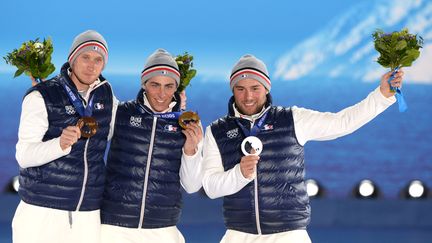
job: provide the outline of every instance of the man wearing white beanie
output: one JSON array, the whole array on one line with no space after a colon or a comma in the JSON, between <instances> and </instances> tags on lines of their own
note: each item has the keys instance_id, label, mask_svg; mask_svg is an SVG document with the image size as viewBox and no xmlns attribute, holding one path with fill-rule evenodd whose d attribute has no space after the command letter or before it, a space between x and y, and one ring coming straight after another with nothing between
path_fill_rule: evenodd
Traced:
<instances>
[{"instance_id":1,"label":"man wearing white beanie","mask_svg":"<svg viewBox=\"0 0 432 243\"><path fill-rule=\"evenodd\" d=\"M388 81L391 72L382 75L380 86L372 92L362 101L337 113L321 112L295 107L285 108L273 105L270 93L271 83L266 66L262 61L251 55L244 55L235 65L231 72L230 85L233 95L229 101L229 110L227 115L215 121L206 129L203 154L203 187L210 198L223 197L224 220L227 230L221 242L226 243L250 243L254 242L267 243L281 242L286 243L310 243L311 241L306 230L310 220L310 204L304 181L305 170L304 157L304 145L309 141L331 140L351 133L371 120L395 102L394 93L390 92ZM401 87L403 72L399 71L391 82L392 87Z\"/></svg>"},{"instance_id":2,"label":"man wearing white beanie","mask_svg":"<svg viewBox=\"0 0 432 243\"><path fill-rule=\"evenodd\" d=\"M119 105L117 112L114 132L107 160L107 177L101 212L101 243L133 242L182 243L186 241L176 226L179 220L182 206L182 199L181 186L189 193L197 192L201 187L201 173L202 129L200 124L190 123L183 130L179 125L178 120L180 113L181 100L179 95L176 91L180 81L180 74L178 66L173 57L166 51L158 48L148 59L141 74L141 88L136 99Z\"/></svg>"},{"instance_id":3,"label":"man wearing white beanie","mask_svg":"<svg viewBox=\"0 0 432 243\"><path fill-rule=\"evenodd\" d=\"M101 74L108 60L108 47L104 38L97 31L89 30L77 35L70 48L68 60L62 67L58 76L38 84L29 90L24 97L18 135L19 139L16 148L16 158L20 166L19 193L21 199L12 222L14 243L94 243L100 240L100 204L102 197L104 182L104 154L114 121L113 117L118 102L113 95L110 85Z\"/></svg>"}]
</instances>

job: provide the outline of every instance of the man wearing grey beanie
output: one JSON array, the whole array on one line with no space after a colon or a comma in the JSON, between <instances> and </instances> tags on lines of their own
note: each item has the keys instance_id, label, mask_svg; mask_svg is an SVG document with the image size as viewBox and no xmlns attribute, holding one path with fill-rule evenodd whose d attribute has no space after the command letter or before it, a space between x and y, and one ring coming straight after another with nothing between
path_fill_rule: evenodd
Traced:
<instances>
[{"instance_id":1,"label":"man wearing grey beanie","mask_svg":"<svg viewBox=\"0 0 432 243\"><path fill-rule=\"evenodd\" d=\"M314 140L318 141L334 139L351 133L371 120L396 101L387 81L392 73L387 73L382 76L380 85L362 101L337 113L315 111L294 106L286 108L272 105L270 90L272 85L265 64L252 55L244 55L233 67L230 78L230 85L233 95L229 101L229 110L227 115L215 121L206 129L203 153L203 188L211 199L223 197L224 220L227 230L221 242L226 243L250 243L254 242L267 243L275 242L294 243L311 243L306 229L310 221L310 204L304 180L305 171L304 146L306 142ZM404 71L399 71L391 82L392 87L401 87Z\"/></svg>"},{"instance_id":2,"label":"man wearing grey beanie","mask_svg":"<svg viewBox=\"0 0 432 243\"><path fill-rule=\"evenodd\" d=\"M104 153L107 146L107 140L112 132L114 116L118 101L114 96L110 85L101 74L108 59L108 47L104 38L97 31L89 30L76 36L71 46L67 61L62 67L58 76L40 83L28 90L24 98L16 148L16 157L20 167L20 181L19 194L21 199L12 222L14 243L55 243L62 242L71 243L100 242L100 206L104 184Z\"/></svg>"},{"instance_id":3,"label":"man wearing grey beanie","mask_svg":"<svg viewBox=\"0 0 432 243\"><path fill-rule=\"evenodd\" d=\"M178 122L181 101L179 95L176 91L180 81L180 73L176 61L166 50L157 49L147 60L141 73L141 86L136 99L119 105L117 112L114 132L107 160L107 177L101 211L101 243L135 242L181 243L186 242L176 226L180 218L182 200L181 186L189 193L197 192L201 187L201 171L202 129L201 124L190 123L182 130Z\"/></svg>"}]
</instances>

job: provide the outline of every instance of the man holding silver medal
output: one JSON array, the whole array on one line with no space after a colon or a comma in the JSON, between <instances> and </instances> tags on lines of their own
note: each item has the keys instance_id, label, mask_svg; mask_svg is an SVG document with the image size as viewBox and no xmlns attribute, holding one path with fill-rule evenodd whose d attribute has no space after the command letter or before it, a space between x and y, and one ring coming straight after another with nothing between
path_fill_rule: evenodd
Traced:
<instances>
[{"instance_id":1,"label":"man holding silver medal","mask_svg":"<svg viewBox=\"0 0 432 243\"><path fill-rule=\"evenodd\" d=\"M229 114L217 120L207 127L204 144L203 175L203 187L210 198L223 197L224 219L227 230L221 242L225 243L240 242L258 242L311 243L306 229L310 221L310 205L304 181L305 170L304 161L304 145L309 141L331 140L351 133L371 120L390 106L396 101L387 81L392 73L383 74L379 87L373 91L362 101L337 113L322 112L296 107L285 108L273 105L270 93L271 83L266 66L262 61L251 55L244 55L235 65L231 73L230 84L233 94L228 104ZM394 87L400 87L402 83L403 71L396 72L390 84Z\"/></svg>"},{"instance_id":2,"label":"man holding silver medal","mask_svg":"<svg viewBox=\"0 0 432 243\"><path fill-rule=\"evenodd\" d=\"M58 76L38 84L29 90L24 97L16 149L16 158L20 166L19 193L21 198L12 223L14 243L85 242L99 242L100 234L100 206L104 184L104 155L108 138L113 126L115 110L118 102L114 96L110 85L101 74L108 60L108 50L106 40L96 31L88 30L76 36L72 44L67 62L63 65Z\"/></svg>"},{"instance_id":3,"label":"man holding silver medal","mask_svg":"<svg viewBox=\"0 0 432 243\"><path fill-rule=\"evenodd\" d=\"M172 56L166 51L162 49L158 49L148 58L141 75L142 86L135 100L120 104L117 111L114 132L107 160L107 168L106 183L101 210L101 243L136 242L181 243L186 241L176 226L179 220L182 206L182 197L181 186L189 193L197 192L201 187L202 129L199 119L192 117L190 112L181 113L181 99L176 89L180 84L180 74L178 65Z\"/></svg>"}]
</instances>

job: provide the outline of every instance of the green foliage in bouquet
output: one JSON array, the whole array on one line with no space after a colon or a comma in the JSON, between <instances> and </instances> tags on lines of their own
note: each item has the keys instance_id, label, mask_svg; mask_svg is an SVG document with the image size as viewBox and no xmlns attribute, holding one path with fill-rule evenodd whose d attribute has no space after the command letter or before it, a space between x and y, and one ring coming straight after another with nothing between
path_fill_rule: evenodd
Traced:
<instances>
[{"instance_id":1,"label":"green foliage in bouquet","mask_svg":"<svg viewBox=\"0 0 432 243\"><path fill-rule=\"evenodd\" d=\"M193 56L187 53L186 51L183 55L178 55L175 59L178 65L180 72L180 83L177 90L178 92L182 92L189 85L191 80L196 74L196 70L191 68L193 68Z\"/></svg>"},{"instance_id":2,"label":"green foliage in bouquet","mask_svg":"<svg viewBox=\"0 0 432 243\"><path fill-rule=\"evenodd\" d=\"M414 61L419 57L420 53L419 49L422 48L423 42L423 37L415 35L409 33L407 28L403 28L400 32L385 33L379 29L373 33L374 43L375 49L381 54L377 60L378 63L384 67L389 68L393 71L397 67L407 67L411 66Z\"/></svg>"},{"instance_id":3,"label":"green foliage in bouquet","mask_svg":"<svg viewBox=\"0 0 432 243\"><path fill-rule=\"evenodd\" d=\"M7 64L10 64L17 67L14 77L18 77L23 73L36 79L44 79L48 77L55 69L54 65L51 62L51 55L53 51L53 47L52 42L50 38L46 39L41 43L38 38L35 41L31 40L23 43L19 49L15 49L10 53L7 54L7 56L3 57Z\"/></svg>"}]
</instances>

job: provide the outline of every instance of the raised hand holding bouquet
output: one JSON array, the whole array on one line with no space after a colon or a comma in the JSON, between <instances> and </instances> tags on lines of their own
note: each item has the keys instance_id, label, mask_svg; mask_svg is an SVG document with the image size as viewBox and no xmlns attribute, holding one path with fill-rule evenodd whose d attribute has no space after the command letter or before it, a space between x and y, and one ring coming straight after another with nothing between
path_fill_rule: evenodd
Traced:
<instances>
[{"instance_id":1,"label":"raised hand holding bouquet","mask_svg":"<svg viewBox=\"0 0 432 243\"><path fill-rule=\"evenodd\" d=\"M374 43L375 49L381 54L377 60L379 64L386 68L390 68L393 73L388 82L392 80L395 73L402 67L408 67L420 56L420 48L422 48L423 40L421 36L414 35L409 33L407 28L405 28L399 32L385 33L379 29L373 33ZM407 108L407 106L402 93L400 89L391 87L391 91L396 92L395 95L399 105L399 111L404 112Z\"/></svg>"},{"instance_id":2,"label":"raised hand holding bouquet","mask_svg":"<svg viewBox=\"0 0 432 243\"><path fill-rule=\"evenodd\" d=\"M186 111L186 98L187 100L185 89L190 83L191 79L195 77L197 71L193 67L193 56L186 52L182 55L178 55L175 59L179 68L180 74L180 83L177 89L180 95L182 102L181 109ZM179 118L179 123L181 127L185 129L187 123L192 122L199 123L200 119L197 113L192 111L187 111L182 113L182 114Z\"/></svg>"},{"instance_id":3,"label":"raised hand holding bouquet","mask_svg":"<svg viewBox=\"0 0 432 243\"><path fill-rule=\"evenodd\" d=\"M53 47L51 39L49 38L41 42L40 42L38 38L35 41L31 40L23 43L19 49L15 49L10 53L7 54L4 58L7 64L10 64L18 68L16 72L15 71L14 77L17 77L24 73L29 76L33 80L32 84L35 85L39 82L48 77L55 69L55 68L51 61L51 55L53 51Z\"/></svg>"}]
</instances>

